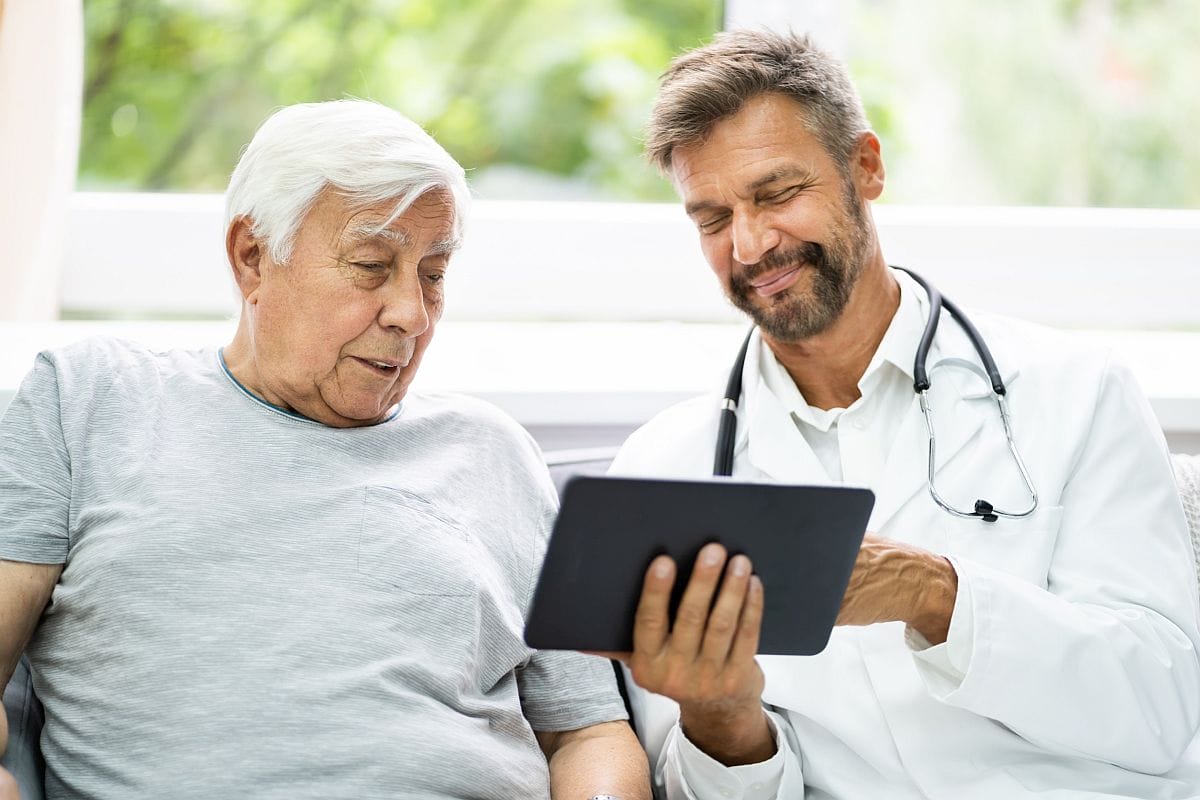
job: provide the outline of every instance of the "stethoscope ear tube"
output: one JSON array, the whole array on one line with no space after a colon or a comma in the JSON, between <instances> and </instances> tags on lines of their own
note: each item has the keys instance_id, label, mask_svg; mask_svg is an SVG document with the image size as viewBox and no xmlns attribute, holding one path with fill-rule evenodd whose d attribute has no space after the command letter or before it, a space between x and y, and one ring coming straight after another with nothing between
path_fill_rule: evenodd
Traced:
<instances>
[{"instance_id":1,"label":"stethoscope ear tube","mask_svg":"<svg viewBox=\"0 0 1200 800\"><path fill-rule=\"evenodd\" d=\"M714 476L732 476L732 471L737 423L737 404L742 392L742 379L743 367L754 331L753 326L744 339L735 362L737 366L730 373L721 406L719 426L713 471Z\"/></svg>"}]
</instances>

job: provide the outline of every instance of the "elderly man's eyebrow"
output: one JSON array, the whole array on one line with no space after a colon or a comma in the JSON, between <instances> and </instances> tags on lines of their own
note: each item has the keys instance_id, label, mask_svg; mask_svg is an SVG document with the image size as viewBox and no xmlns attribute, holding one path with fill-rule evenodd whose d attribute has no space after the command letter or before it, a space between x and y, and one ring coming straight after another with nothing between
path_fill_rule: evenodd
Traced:
<instances>
[{"instance_id":1,"label":"elderly man's eyebrow","mask_svg":"<svg viewBox=\"0 0 1200 800\"><path fill-rule=\"evenodd\" d=\"M440 240L433 243L427 252L427 255L449 255L456 251L461 245L461 237L457 236L452 236Z\"/></svg>"},{"instance_id":2,"label":"elderly man's eyebrow","mask_svg":"<svg viewBox=\"0 0 1200 800\"><path fill-rule=\"evenodd\" d=\"M354 244L375 239L382 239L401 247L407 247L412 245L412 236L405 231L371 225L360 225L350 228L347 232L347 239ZM433 242L428 249L426 255L446 255L452 253L461 247L461 236L453 235Z\"/></svg>"},{"instance_id":3,"label":"elderly man's eyebrow","mask_svg":"<svg viewBox=\"0 0 1200 800\"><path fill-rule=\"evenodd\" d=\"M355 243L377 239L382 239L403 246L411 245L411 236L405 231L374 225L363 224L351 227L347 232L348 240Z\"/></svg>"}]
</instances>

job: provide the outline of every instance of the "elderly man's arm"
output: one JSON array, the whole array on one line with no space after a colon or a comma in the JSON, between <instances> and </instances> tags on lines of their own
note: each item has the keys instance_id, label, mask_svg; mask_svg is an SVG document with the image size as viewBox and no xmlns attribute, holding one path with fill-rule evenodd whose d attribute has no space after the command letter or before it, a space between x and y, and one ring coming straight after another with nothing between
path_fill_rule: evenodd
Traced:
<instances>
[{"instance_id":1,"label":"elderly man's arm","mask_svg":"<svg viewBox=\"0 0 1200 800\"><path fill-rule=\"evenodd\" d=\"M0 800L19 800L19 797L15 781L8 772L0 768ZM8 733L7 728L7 719L5 713L0 713L0 755L6 750Z\"/></svg>"},{"instance_id":2,"label":"elderly man's arm","mask_svg":"<svg viewBox=\"0 0 1200 800\"><path fill-rule=\"evenodd\" d=\"M44 565L0 560L0 690L8 684L24 649L32 635L62 571L61 564ZM7 723L4 715L0 713L0 755L6 751L8 738Z\"/></svg>"},{"instance_id":3,"label":"elderly man's arm","mask_svg":"<svg viewBox=\"0 0 1200 800\"><path fill-rule=\"evenodd\" d=\"M18 789L16 782L11 775L2 769L0 769L0 800L20 800Z\"/></svg>"},{"instance_id":4,"label":"elderly man's arm","mask_svg":"<svg viewBox=\"0 0 1200 800\"><path fill-rule=\"evenodd\" d=\"M560 800L608 795L626 800L650 800L650 791L647 759L633 731L625 721L598 724L576 730L559 732L536 732L537 738L549 762L552 798Z\"/></svg>"}]
</instances>

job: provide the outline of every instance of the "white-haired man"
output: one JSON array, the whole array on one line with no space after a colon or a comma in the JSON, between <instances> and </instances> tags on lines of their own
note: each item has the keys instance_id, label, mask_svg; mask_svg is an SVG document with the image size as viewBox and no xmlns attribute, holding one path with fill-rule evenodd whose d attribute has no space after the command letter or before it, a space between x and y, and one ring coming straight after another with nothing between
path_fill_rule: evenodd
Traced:
<instances>
[{"instance_id":1,"label":"white-haired man","mask_svg":"<svg viewBox=\"0 0 1200 800\"><path fill-rule=\"evenodd\" d=\"M445 272L460 239L468 192L461 167L420 128L392 110L360 100L286 107L262 125L234 171L227 195L227 254L243 305L236 335L224 349L159 353L122 341L92 340L40 355L0 426L0 682L5 683L23 649L29 654L47 719L42 739L48 798L240 798L649 796L643 754L628 725L607 661L576 654L532 652L521 642L522 622L557 501L536 446L516 424L486 404L463 397L407 393L443 309Z\"/></svg>"}]
</instances>

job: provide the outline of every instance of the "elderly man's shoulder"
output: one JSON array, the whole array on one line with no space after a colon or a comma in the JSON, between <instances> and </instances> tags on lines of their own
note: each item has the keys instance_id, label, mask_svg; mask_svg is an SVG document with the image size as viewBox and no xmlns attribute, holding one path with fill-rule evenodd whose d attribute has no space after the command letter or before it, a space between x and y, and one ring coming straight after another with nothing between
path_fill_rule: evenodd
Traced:
<instances>
[{"instance_id":1,"label":"elderly man's shoulder","mask_svg":"<svg viewBox=\"0 0 1200 800\"><path fill-rule=\"evenodd\" d=\"M60 386L66 384L73 389L102 389L108 387L139 385L146 386L142 382L153 377L189 371L213 371L216 367L216 348L193 350L171 349L156 349L131 340L105 336L94 336L39 352L33 368L45 367L52 370Z\"/></svg>"},{"instance_id":2,"label":"elderly man's shoulder","mask_svg":"<svg viewBox=\"0 0 1200 800\"><path fill-rule=\"evenodd\" d=\"M533 445L534 439L512 416L489 401L470 395L452 392L441 392L409 391L403 402L405 420L427 420L434 422L443 430L469 437L485 437L478 442L484 445L490 441L498 443L518 443Z\"/></svg>"}]
</instances>

